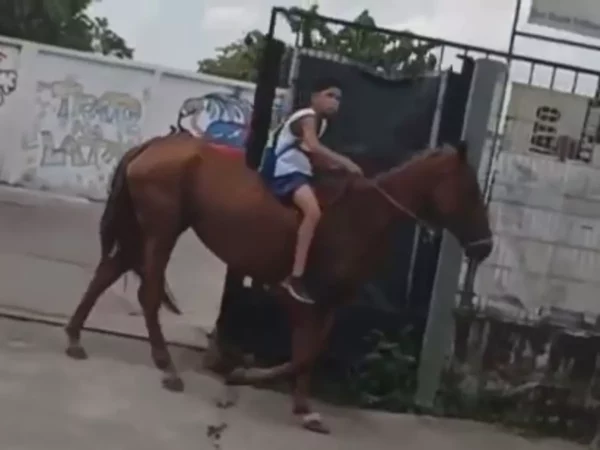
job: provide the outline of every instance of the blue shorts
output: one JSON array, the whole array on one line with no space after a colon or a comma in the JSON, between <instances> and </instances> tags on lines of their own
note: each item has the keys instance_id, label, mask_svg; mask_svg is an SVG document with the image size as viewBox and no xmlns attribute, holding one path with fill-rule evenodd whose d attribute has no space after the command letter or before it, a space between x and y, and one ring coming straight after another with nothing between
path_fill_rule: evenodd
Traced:
<instances>
[{"instance_id":1,"label":"blue shorts","mask_svg":"<svg viewBox=\"0 0 600 450\"><path fill-rule=\"evenodd\" d=\"M273 178L267 182L267 186L275 196L283 202L290 202L294 193L301 187L312 182L312 177L302 173L297 172Z\"/></svg>"}]
</instances>

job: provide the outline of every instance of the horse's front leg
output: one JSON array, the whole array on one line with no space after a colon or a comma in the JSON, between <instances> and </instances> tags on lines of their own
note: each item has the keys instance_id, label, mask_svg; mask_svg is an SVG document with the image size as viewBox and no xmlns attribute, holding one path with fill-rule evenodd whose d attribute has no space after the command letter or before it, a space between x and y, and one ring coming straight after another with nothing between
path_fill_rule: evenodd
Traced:
<instances>
[{"instance_id":1,"label":"horse's front leg","mask_svg":"<svg viewBox=\"0 0 600 450\"><path fill-rule=\"evenodd\" d=\"M303 355L307 350L307 341L313 341L311 350L317 355L312 357L313 364L302 371L296 376L293 394L293 413L297 416L301 418L303 427L311 431L322 433L329 433L329 429L324 423L319 413L314 413L310 405L309 399L312 371L317 358L325 350L326 344L333 324L334 314L329 310L328 312L319 316L315 322L316 326L312 331L306 329L302 330L298 328L294 330L292 338L292 346L293 360L298 359L311 358L311 355Z\"/></svg>"},{"instance_id":2,"label":"horse's front leg","mask_svg":"<svg viewBox=\"0 0 600 450\"><path fill-rule=\"evenodd\" d=\"M301 303L290 299L286 305L292 328L292 357L290 361L277 366L266 368L236 369L229 376L227 381L232 384L257 384L287 376L297 377L293 396L294 412L302 417L303 426L312 431L324 433L329 432L319 415L312 412L308 402L308 396L310 384L310 375L314 365L326 344L333 321L333 310L328 309L324 310L312 305Z\"/></svg>"}]
</instances>

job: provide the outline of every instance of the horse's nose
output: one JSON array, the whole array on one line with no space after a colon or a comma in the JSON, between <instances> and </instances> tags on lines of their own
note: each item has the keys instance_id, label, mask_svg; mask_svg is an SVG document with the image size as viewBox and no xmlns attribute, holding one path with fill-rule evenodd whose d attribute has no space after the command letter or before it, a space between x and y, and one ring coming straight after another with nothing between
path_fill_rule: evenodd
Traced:
<instances>
[{"instance_id":1,"label":"horse's nose","mask_svg":"<svg viewBox=\"0 0 600 450\"><path fill-rule=\"evenodd\" d=\"M465 250L465 255L469 258L477 262L481 262L487 258L491 253L493 249L493 241L491 238L488 240L480 241L467 246Z\"/></svg>"}]
</instances>

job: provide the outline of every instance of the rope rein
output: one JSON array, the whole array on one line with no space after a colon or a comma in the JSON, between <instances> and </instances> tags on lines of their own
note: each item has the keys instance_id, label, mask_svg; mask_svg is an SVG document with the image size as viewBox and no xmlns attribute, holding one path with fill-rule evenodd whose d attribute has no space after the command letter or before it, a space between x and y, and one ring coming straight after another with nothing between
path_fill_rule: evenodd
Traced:
<instances>
[{"instance_id":1,"label":"rope rein","mask_svg":"<svg viewBox=\"0 0 600 450\"><path fill-rule=\"evenodd\" d=\"M432 236L439 227L435 227L428 222L422 219L409 209L397 201L376 182L373 182L372 185L377 192L396 209L414 220L422 227L426 229ZM489 237L471 241L464 245L465 248L472 248L483 245L489 245L493 240L491 236Z\"/></svg>"}]
</instances>

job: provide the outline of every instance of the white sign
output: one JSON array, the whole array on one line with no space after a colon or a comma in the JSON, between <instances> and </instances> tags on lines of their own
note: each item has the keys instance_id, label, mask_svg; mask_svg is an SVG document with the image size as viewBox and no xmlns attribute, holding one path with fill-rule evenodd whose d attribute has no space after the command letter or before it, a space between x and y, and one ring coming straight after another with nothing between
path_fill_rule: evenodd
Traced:
<instances>
[{"instance_id":1,"label":"white sign","mask_svg":"<svg viewBox=\"0 0 600 450\"><path fill-rule=\"evenodd\" d=\"M528 22L537 25L539 25L600 39L600 2L597 0L532 0Z\"/></svg>"},{"instance_id":2,"label":"white sign","mask_svg":"<svg viewBox=\"0 0 600 450\"><path fill-rule=\"evenodd\" d=\"M590 101L588 97L536 87L519 83L513 83L506 124L505 138L512 151L523 153L532 153L549 156L562 160L577 160L587 163L591 163L594 144L589 139L586 123ZM595 129L589 131L595 135Z\"/></svg>"}]
</instances>

